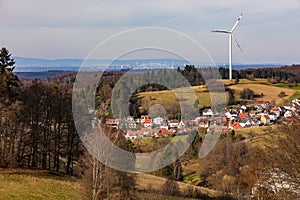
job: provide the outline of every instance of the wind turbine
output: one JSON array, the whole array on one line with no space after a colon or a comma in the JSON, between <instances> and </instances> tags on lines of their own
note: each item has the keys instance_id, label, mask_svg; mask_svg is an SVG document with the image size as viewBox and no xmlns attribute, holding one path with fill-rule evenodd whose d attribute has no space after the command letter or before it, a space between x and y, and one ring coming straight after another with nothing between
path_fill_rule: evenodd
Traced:
<instances>
[{"instance_id":1,"label":"wind turbine","mask_svg":"<svg viewBox=\"0 0 300 200\"><path fill-rule=\"evenodd\" d=\"M226 30L214 30L210 32L222 33L229 34L229 79L232 80L232 37L234 38L237 45L240 49L243 53L243 51L235 38L233 34L233 33L237 26L240 21L240 20L243 15L243 13L241 13L233 27L232 27L230 31Z\"/></svg>"}]
</instances>

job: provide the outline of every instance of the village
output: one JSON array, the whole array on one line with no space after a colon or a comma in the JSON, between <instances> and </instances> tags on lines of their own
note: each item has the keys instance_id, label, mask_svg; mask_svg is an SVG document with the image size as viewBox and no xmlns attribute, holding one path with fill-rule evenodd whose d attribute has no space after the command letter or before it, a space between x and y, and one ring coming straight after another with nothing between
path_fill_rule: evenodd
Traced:
<instances>
[{"instance_id":1,"label":"village","mask_svg":"<svg viewBox=\"0 0 300 200\"><path fill-rule=\"evenodd\" d=\"M243 105L228 109L226 113L214 113L210 107L203 110L201 115L194 119L188 120L183 120L173 119L167 120L163 117L158 116L152 119L149 115L143 115L139 118L135 119L131 115L124 120L114 119L108 119L105 123L109 126L117 129L121 129L126 132L125 137L127 139L147 138L156 137L168 137L176 135L184 135L189 133L192 131L196 131L200 128L204 128L209 132L213 132L218 128L219 130L226 131L246 128L250 127L267 126L278 124L290 124L300 116L300 99L293 99L290 103L281 106L271 105L270 101L257 100L253 103Z\"/></svg>"}]
</instances>

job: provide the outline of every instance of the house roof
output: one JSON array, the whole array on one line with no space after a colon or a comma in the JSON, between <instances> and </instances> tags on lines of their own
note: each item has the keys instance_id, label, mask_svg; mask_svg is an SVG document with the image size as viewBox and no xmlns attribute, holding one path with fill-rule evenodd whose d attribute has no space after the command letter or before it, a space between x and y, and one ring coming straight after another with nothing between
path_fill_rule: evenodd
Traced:
<instances>
[{"instance_id":1,"label":"house roof","mask_svg":"<svg viewBox=\"0 0 300 200\"><path fill-rule=\"evenodd\" d=\"M157 136L164 136L169 135L169 133L168 129L164 128L160 129L157 133Z\"/></svg>"},{"instance_id":2,"label":"house roof","mask_svg":"<svg viewBox=\"0 0 300 200\"><path fill-rule=\"evenodd\" d=\"M258 100L254 103L257 105L263 105L270 104L270 102L268 101Z\"/></svg>"},{"instance_id":3,"label":"house roof","mask_svg":"<svg viewBox=\"0 0 300 200\"><path fill-rule=\"evenodd\" d=\"M231 122L229 126L231 127L238 128L242 128L242 127L239 122Z\"/></svg>"},{"instance_id":4,"label":"house roof","mask_svg":"<svg viewBox=\"0 0 300 200\"><path fill-rule=\"evenodd\" d=\"M243 119L246 119L248 117L248 113L239 113L238 116Z\"/></svg>"},{"instance_id":5,"label":"house roof","mask_svg":"<svg viewBox=\"0 0 300 200\"><path fill-rule=\"evenodd\" d=\"M161 132L164 134L168 133L168 129L164 128L163 129L162 127Z\"/></svg>"},{"instance_id":6,"label":"house roof","mask_svg":"<svg viewBox=\"0 0 300 200\"><path fill-rule=\"evenodd\" d=\"M150 119L145 119L144 125L145 124L152 124L152 120Z\"/></svg>"}]
</instances>

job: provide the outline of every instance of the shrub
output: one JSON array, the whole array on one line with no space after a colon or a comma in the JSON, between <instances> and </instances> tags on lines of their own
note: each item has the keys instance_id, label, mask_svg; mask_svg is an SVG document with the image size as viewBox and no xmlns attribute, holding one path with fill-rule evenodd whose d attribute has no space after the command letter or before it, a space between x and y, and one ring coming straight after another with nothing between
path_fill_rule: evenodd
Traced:
<instances>
[{"instance_id":1,"label":"shrub","mask_svg":"<svg viewBox=\"0 0 300 200\"><path fill-rule=\"evenodd\" d=\"M245 99L252 100L254 96L254 92L250 89L249 88L245 88L241 91L240 96L241 99Z\"/></svg>"},{"instance_id":2,"label":"shrub","mask_svg":"<svg viewBox=\"0 0 300 200\"><path fill-rule=\"evenodd\" d=\"M281 98L282 98L286 96L287 96L285 92L283 91L282 91L277 95Z\"/></svg>"}]
</instances>

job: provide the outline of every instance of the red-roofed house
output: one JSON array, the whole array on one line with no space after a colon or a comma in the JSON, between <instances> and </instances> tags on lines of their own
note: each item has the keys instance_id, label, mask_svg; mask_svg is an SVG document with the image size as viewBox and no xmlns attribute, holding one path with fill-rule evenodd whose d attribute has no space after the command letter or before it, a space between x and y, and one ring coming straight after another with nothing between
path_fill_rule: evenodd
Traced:
<instances>
[{"instance_id":1,"label":"red-roofed house","mask_svg":"<svg viewBox=\"0 0 300 200\"><path fill-rule=\"evenodd\" d=\"M148 115L141 115L141 119L140 122L143 123L144 123L146 119L150 119L150 116Z\"/></svg>"},{"instance_id":2,"label":"red-roofed house","mask_svg":"<svg viewBox=\"0 0 300 200\"><path fill-rule=\"evenodd\" d=\"M264 108L270 106L270 102L268 101L258 100L254 103L257 105L264 107Z\"/></svg>"},{"instance_id":3,"label":"red-roofed house","mask_svg":"<svg viewBox=\"0 0 300 200\"><path fill-rule=\"evenodd\" d=\"M238 113L238 116L242 119L247 119L248 117L248 113Z\"/></svg>"},{"instance_id":4,"label":"red-roofed house","mask_svg":"<svg viewBox=\"0 0 300 200\"><path fill-rule=\"evenodd\" d=\"M164 128L160 129L155 135L158 137L166 137L170 134L169 133L168 129Z\"/></svg>"},{"instance_id":5,"label":"red-roofed house","mask_svg":"<svg viewBox=\"0 0 300 200\"><path fill-rule=\"evenodd\" d=\"M229 125L228 129L237 129L242 128L242 127L239 122L230 122Z\"/></svg>"},{"instance_id":6,"label":"red-roofed house","mask_svg":"<svg viewBox=\"0 0 300 200\"><path fill-rule=\"evenodd\" d=\"M147 128L151 128L152 126L152 119L145 119L144 122L144 127Z\"/></svg>"}]
</instances>

